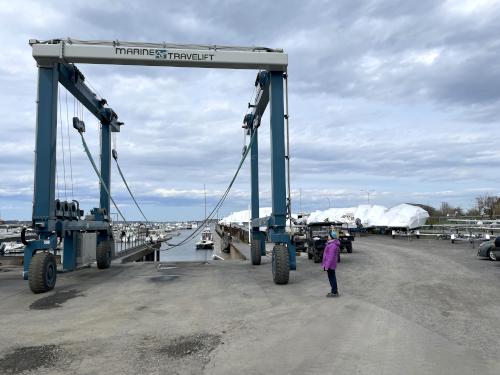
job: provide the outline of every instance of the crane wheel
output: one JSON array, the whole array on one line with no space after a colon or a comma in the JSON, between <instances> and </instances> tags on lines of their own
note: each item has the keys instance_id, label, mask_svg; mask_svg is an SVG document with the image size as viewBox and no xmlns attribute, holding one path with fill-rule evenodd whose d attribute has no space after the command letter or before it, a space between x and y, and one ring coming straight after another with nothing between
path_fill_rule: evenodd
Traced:
<instances>
[{"instance_id":1,"label":"crane wheel","mask_svg":"<svg viewBox=\"0 0 500 375\"><path fill-rule=\"evenodd\" d=\"M100 269L105 269L110 268L112 257L112 250L110 244L111 241L101 241L97 246L96 251L96 255L97 267Z\"/></svg>"},{"instance_id":2,"label":"crane wheel","mask_svg":"<svg viewBox=\"0 0 500 375\"><path fill-rule=\"evenodd\" d=\"M261 263L261 253L260 244L261 244L260 240L252 240L251 243L251 257L252 265L260 265Z\"/></svg>"},{"instance_id":3,"label":"crane wheel","mask_svg":"<svg viewBox=\"0 0 500 375\"><path fill-rule=\"evenodd\" d=\"M31 260L29 268L29 285L32 292L37 294L46 292L53 289L56 283L57 273L56 259L52 253L48 252L37 252Z\"/></svg>"},{"instance_id":4,"label":"crane wheel","mask_svg":"<svg viewBox=\"0 0 500 375\"><path fill-rule=\"evenodd\" d=\"M289 280L290 267L289 260L289 255L288 250L286 246L281 244L273 246L272 257L272 266L273 280L275 284L287 284Z\"/></svg>"}]
</instances>

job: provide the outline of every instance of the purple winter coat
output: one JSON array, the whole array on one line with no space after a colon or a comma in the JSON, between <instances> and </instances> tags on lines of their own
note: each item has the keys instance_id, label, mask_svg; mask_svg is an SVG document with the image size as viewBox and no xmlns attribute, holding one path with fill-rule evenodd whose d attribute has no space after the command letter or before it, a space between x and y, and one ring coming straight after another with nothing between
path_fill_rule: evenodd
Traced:
<instances>
[{"instance_id":1,"label":"purple winter coat","mask_svg":"<svg viewBox=\"0 0 500 375\"><path fill-rule=\"evenodd\" d=\"M340 241L337 239L333 240L328 241L326 245L323 253L323 257L322 264L324 269L336 269L338 257L340 250Z\"/></svg>"}]
</instances>

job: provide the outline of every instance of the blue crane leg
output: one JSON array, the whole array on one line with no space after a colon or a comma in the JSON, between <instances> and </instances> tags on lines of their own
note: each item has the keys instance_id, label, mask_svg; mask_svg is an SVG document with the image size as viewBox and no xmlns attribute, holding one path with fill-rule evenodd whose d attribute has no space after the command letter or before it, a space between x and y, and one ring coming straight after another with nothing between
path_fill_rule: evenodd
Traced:
<instances>
[{"instance_id":1,"label":"blue crane leg","mask_svg":"<svg viewBox=\"0 0 500 375\"><path fill-rule=\"evenodd\" d=\"M39 67L37 102L37 120L35 159L33 214L32 218L34 226L38 232L49 232L55 230L55 184L56 162L57 118L58 69L56 65L52 68Z\"/></svg>"},{"instance_id":2,"label":"blue crane leg","mask_svg":"<svg viewBox=\"0 0 500 375\"><path fill-rule=\"evenodd\" d=\"M100 208L106 209L107 214L109 215L110 209L110 198L106 190L107 188L110 193L111 171L111 126L103 124L101 126L101 143L102 147L101 151L100 170L101 175L103 180L107 187L105 189L100 182Z\"/></svg>"},{"instance_id":3,"label":"blue crane leg","mask_svg":"<svg viewBox=\"0 0 500 375\"><path fill-rule=\"evenodd\" d=\"M101 150L100 171L102 179L106 186L106 188L100 182L100 208L106 210L106 215L101 217L105 219L110 217L110 197L106 189L111 193L111 126L107 124L101 124ZM98 235L98 242L109 240L109 230L105 231L100 231Z\"/></svg>"},{"instance_id":4,"label":"blue crane leg","mask_svg":"<svg viewBox=\"0 0 500 375\"><path fill-rule=\"evenodd\" d=\"M38 76L37 107L36 129L34 187L34 193L32 217L33 226L41 238L32 242L24 249L23 276L27 280L29 268L33 254L36 250L51 248L54 244L54 237L52 233L55 229L55 185L56 163L57 119L58 78L58 65L56 64L52 67L38 67Z\"/></svg>"},{"instance_id":5,"label":"blue crane leg","mask_svg":"<svg viewBox=\"0 0 500 375\"><path fill-rule=\"evenodd\" d=\"M259 194L258 157L258 129L252 127L251 134L254 138L250 151L251 155L251 220L259 218ZM256 227L252 226L252 240L258 240L260 244L260 251L261 255L266 255L265 244L265 236L260 230L259 226Z\"/></svg>"},{"instance_id":6,"label":"blue crane leg","mask_svg":"<svg viewBox=\"0 0 500 375\"><path fill-rule=\"evenodd\" d=\"M272 242L286 243L288 246L290 261L290 269L296 269L296 253L285 230L287 209L286 204L286 180L285 157L284 107L283 72L271 71L270 94L270 125L271 147L271 156L272 210L271 223L272 227L270 230Z\"/></svg>"},{"instance_id":7,"label":"blue crane leg","mask_svg":"<svg viewBox=\"0 0 500 375\"><path fill-rule=\"evenodd\" d=\"M284 112L283 89L283 79L282 72L271 72L270 97L270 126L271 148L271 172L272 194L272 210L274 229L275 233L282 233L285 231L286 219L286 192L285 169L285 153L284 130Z\"/></svg>"}]
</instances>

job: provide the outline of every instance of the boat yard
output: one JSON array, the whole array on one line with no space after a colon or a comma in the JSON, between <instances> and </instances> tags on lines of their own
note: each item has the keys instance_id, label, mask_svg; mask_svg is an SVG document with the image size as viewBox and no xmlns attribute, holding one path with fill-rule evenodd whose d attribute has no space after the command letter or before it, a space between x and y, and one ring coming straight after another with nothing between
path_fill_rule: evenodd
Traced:
<instances>
[{"instance_id":1,"label":"boat yard","mask_svg":"<svg viewBox=\"0 0 500 375\"><path fill-rule=\"evenodd\" d=\"M93 0L47 3L21 0L0 5L3 47L0 59L0 129L2 141L0 196L0 375L134 374L287 374L435 375L500 374L498 347L500 340L500 159L495 134L500 113L499 2L470 0L431 2L372 0L368 2L226 2L116 2L104 5Z\"/></svg>"},{"instance_id":2,"label":"boat yard","mask_svg":"<svg viewBox=\"0 0 500 375\"><path fill-rule=\"evenodd\" d=\"M0 344L0 373L12 374L27 373L47 374L88 373L120 374L124 373L163 374L192 373L221 374L248 373L329 373L333 364L339 373L389 374L497 374L499 369L495 347L500 339L497 321L500 310L500 300L496 286L500 280L500 265L475 259L475 250L464 244L452 245L447 241L425 240L411 241L393 240L386 236L365 236L356 239L354 252L342 257L338 275L342 296L339 300L324 299L327 283L319 267L304 256L297 257L301 272L293 273L288 286L275 285L267 276L271 266L269 257L263 257L262 266L251 266L248 260L213 261L209 263L159 263L150 262L115 264L108 270L88 269L61 275L56 290L42 295L33 295L19 279L19 272L7 267L0 268L0 325L2 333Z\"/></svg>"}]
</instances>

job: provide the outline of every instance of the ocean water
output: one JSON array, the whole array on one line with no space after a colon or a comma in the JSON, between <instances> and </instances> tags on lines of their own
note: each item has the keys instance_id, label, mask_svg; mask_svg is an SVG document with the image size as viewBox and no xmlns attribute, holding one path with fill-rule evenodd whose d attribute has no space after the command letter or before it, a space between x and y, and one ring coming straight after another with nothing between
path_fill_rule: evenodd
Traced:
<instances>
[{"instance_id":1,"label":"ocean water","mask_svg":"<svg viewBox=\"0 0 500 375\"><path fill-rule=\"evenodd\" d=\"M195 245L201 238L201 231L183 245L169 249L170 248L169 244L178 244L193 233L195 230L180 230L181 234L179 236L175 236L170 240L162 244L160 252L160 261L166 262L199 261L201 262L206 261L212 261L213 250L197 250ZM211 227L214 234L215 249L220 245L218 239L213 227Z\"/></svg>"}]
</instances>

